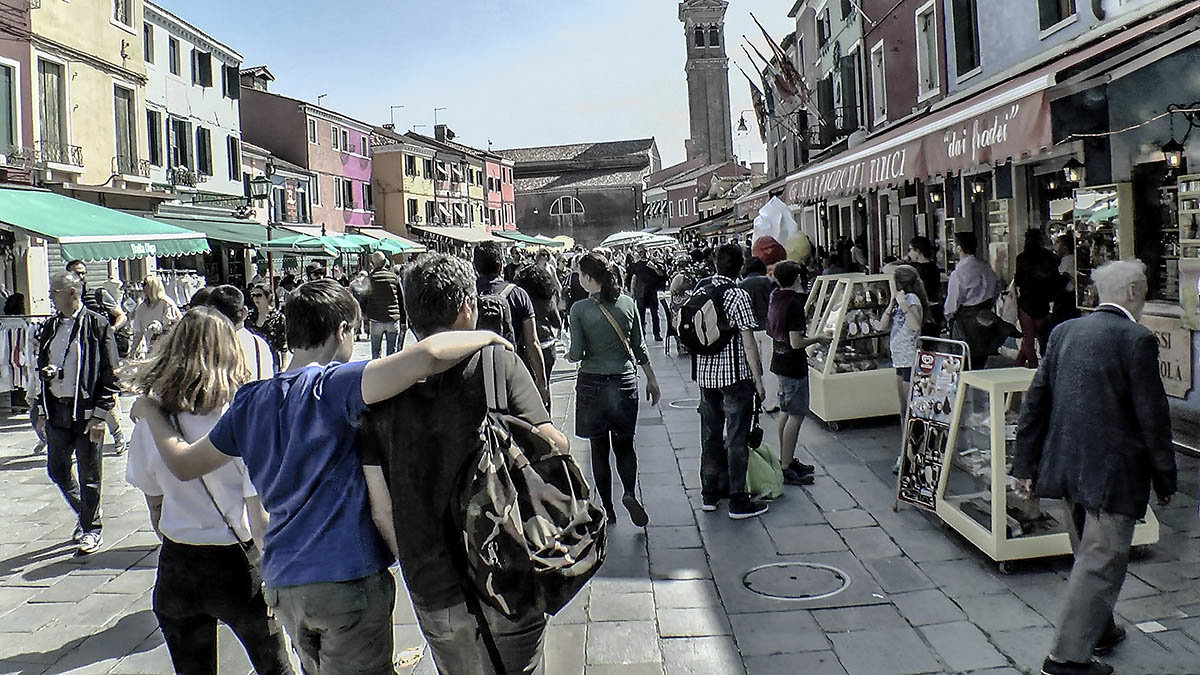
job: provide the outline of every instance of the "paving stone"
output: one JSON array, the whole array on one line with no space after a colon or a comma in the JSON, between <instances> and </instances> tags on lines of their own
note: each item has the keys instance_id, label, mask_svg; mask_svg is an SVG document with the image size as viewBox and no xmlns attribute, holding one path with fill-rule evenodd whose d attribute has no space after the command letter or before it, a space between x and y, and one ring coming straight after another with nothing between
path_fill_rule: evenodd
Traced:
<instances>
[{"instance_id":1,"label":"paving stone","mask_svg":"<svg viewBox=\"0 0 1200 675\"><path fill-rule=\"evenodd\" d=\"M846 509L848 510L835 511L826 513L825 516L831 526L835 529L839 530L873 526L876 525L875 519L866 511L862 509Z\"/></svg>"},{"instance_id":2,"label":"paving stone","mask_svg":"<svg viewBox=\"0 0 1200 675\"><path fill-rule=\"evenodd\" d=\"M884 672L893 675L906 675L941 671L942 667L935 655L921 639L914 629L907 627L899 627L840 633L829 635L836 653L848 675L879 675Z\"/></svg>"},{"instance_id":3,"label":"paving stone","mask_svg":"<svg viewBox=\"0 0 1200 675\"><path fill-rule=\"evenodd\" d=\"M698 530L695 526L673 527L660 527L648 526L645 531L650 548L657 548L662 549L677 548L681 549L702 547L702 541Z\"/></svg>"},{"instance_id":4,"label":"paving stone","mask_svg":"<svg viewBox=\"0 0 1200 675\"><path fill-rule=\"evenodd\" d=\"M727 636L711 637L663 639L663 666L665 675L709 675L716 673L735 675L745 672L740 655L732 638Z\"/></svg>"},{"instance_id":5,"label":"paving stone","mask_svg":"<svg viewBox=\"0 0 1200 675\"><path fill-rule=\"evenodd\" d=\"M854 508L858 506L857 501L844 489L832 481L820 481L804 488L815 503L821 510L827 512Z\"/></svg>"},{"instance_id":6,"label":"paving stone","mask_svg":"<svg viewBox=\"0 0 1200 675\"><path fill-rule=\"evenodd\" d=\"M74 603L54 603L52 604L24 604L7 613L0 617L0 634L8 632L31 632L38 629L70 611L75 607Z\"/></svg>"},{"instance_id":7,"label":"paving stone","mask_svg":"<svg viewBox=\"0 0 1200 675\"><path fill-rule=\"evenodd\" d=\"M57 602L79 602L86 598L112 579L97 575L73 575L62 579L38 593L28 600L32 603ZM135 589L137 593L143 592L146 587L144 583Z\"/></svg>"},{"instance_id":8,"label":"paving stone","mask_svg":"<svg viewBox=\"0 0 1200 675\"><path fill-rule=\"evenodd\" d=\"M901 552L886 533L880 527L868 527L841 531L840 534L856 557L864 561L871 559L899 557Z\"/></svg>"},{"instance_id":9,"label":"paving stone","mask_svg":"<svg viewBox=\"0 0 1200 675\"><path fill-rule=\"evenodd\" d=\"M586 663L586 625L555 625L547 628L544 641L544 655L545 673L560 673L564 675L584 675Z\"/></svg>"},{"instance_id":10,"label":"paving stone","mask_svg":"<svg viewBox=\"0 0 1200 675\"><path fill-rule=\"evenodd\" d=\"M989 633L989 638L999 651L1012 661L1020 669L1039 669L1053 643L1054 631L1046 628L1026 628L1013 631L1001 631Z\"/></svg>"},{"instance_id":11,"label":"paving stone","mask_svg":"<svg viewBox=\"0 0 1200 675\"><path fill-rule=\"evenodd\" d=\"M653 585L656 606L660 608L679 608L716 607L720 606L720 601L715 584L710 580L654 580Z\"/></svg>"},{"instance_id":12,"label":"paving stone","mask_svg":"<svg viewBox=\"0 0 1200 675\"><path fill-rule=\"evenodd\" d=\"M846 544L834 529L826 524L775 528L768 527L768 531L775 545L777 552L781 555L796 555L847 550Z\"/></svg>"},{"instance_id":13,"label":"paving stone","mask_svg":"<svg viewBox=\"0 0 1200 675\"><path fill-rule=\"evenodd\" d=\"M1008 588L993 574L985 569L978 563L972 560L956 560L941 562L928 562L918 563L918 567L940 588L951 598L970 597L1008 592Z\"/></svg>"},{"instance_id":14,"label":"paving stone","mask_svg":"<svg viewBox=\"0 0 1200 675\"><path fill-rule=\"evenodd\" d=\"M809 611L795 610L730 615L730 619L739 648L743 656L769 655L796 652L821 651L830 649L830 643L822 629Z\"/></svg>"},{"instance_id":15,"label":"paving stone","mask_svg":"<svg viewBox=\"0 0 1200 675\"><path fill-rule=\"evenodd\" d=\"M895 626L907 626L906 622L896 609L890 605L874 605L870 606L817 610L812 611L812 615L822 629L829 633L835 633L855 631L877 628L889 628Z\"/></svg>"},{"instance_id":16,"label":"paving stone","mask_svg":"<svg viewBox=\"0 0 1200 675\"><path fill-rule=\"evenodd\" d=\"M750 656L744 660L748 675L779 675L783 674L808 675L846 675L846 671L832 651Z\"/></svg>"},{"instance_id":17,"label":"paving stone","mask_svg":"<svg viewBox=\"0 0 1200 675\"><path fill-rule=\"evenodd\" d=\"M1000 654L990 643L982 631L975 624L960 621L952 623L930 626L920 629L925 637L945 663L955 672L962 672L1008 665L1007 659Z\"/></svg>"},{"instance_id":18,"label":"paving stone","mask_svg":"<svg viewBox=\"0 0 1200 675\"><path fill-rule=\"evenodd\" d=\"M632 621L628 622L604 622L590 624L587 629L586 655L588 664L609 664L658 663L662 661L658 640L649 638L657 635L655 623L651 621Z\"/></svg>"},{"instance_id":19,"label":"paving stone","mask_svg":"<svg viewBox=\"0 0 1200 675\"><path fill-rule=\"evenodd\" d=\"M650 559L650 576L655 579L708 579L713 577L709 567L707 555L705 549L656 549L651 552Z\"/></svg>"},{"instance_id":20,"label":"paving stone","mask_svg":"<svg viewBox=\"0 0 1200 675\"><path fill-rule=\"evenodd\" d=\"M1178 608L1192 601L1193 595L1185 590L1184 592L1167 593L1124 601L1118 601L1115 611L1131 623L1139 623L1145 621L1167 618L1183 618L1187 616Z\"/></svg>"},{"instance_id":21,"label":"paving stone","mask_svg":"<svg viewBox=\"0 0 1200 675\"><path fill-rule=\"evenodd\" d=\"M641 663L637 664L609 665L589 665L586 670L587 675L663 675L663 668L661 663ZM554 671L546 670L547 674Z\"/></svg>"},{"instance_id":22,"label":"paving stone","mask_svg":"<svg viewBox=\"0 0 1200 675\"><path fill-rule=\"evenodd\" d=\"M592 621L638 621L653 620L655 616L654 598L652 593L642 593L610 594L593 594L587 610L588 617Z\"/></svg>"},{"instance_id":23,"label":"paving stone","mask_svg":"<svg viewBox=\"0 0 1200 675\"><path fill-rule=\"evenodd\" d=\"M1197 576L1196 565L1178 562L1162 562L1164 563L1143 564L1131 568L1130 572L1135 576L1160 591L1178 591L1192 586Z\"/></svg>"},{"instance_id":24,"label":"paving stone","mask_svg":"<svg viewBox=\"0 0 1200 675\"><path fill-rule=\"evenodd\" d=\"M901 557L889 557L863 560L863 564L879 584L882 589L888 593L897 593L934 588L934 584L911 560Z\"/></svg>"},{"instance_id":25,"label":"paving stone","mask_svg":"<svg viewBox=\"0 0 1200 675\"><path fill-rule=\"evenodd\" d=\"M657 612L659 627L659 634L664 638L720 636L733 634L729 621L722 610L715 608L662 609Z\"/></svg>"},{"instance_id":26,"label":"paving stone","mask_svg":"<svg viewBox=\"0 0 1200 675\"><path fill-rule=\"evenodd\" d=\"M967 618L961 609L942 592L936 589L931 589L905 593L892 594L890 598L902 616L915 626L944 623L962 620Z\"/></svg>"},{"instance_id":27,"label":"paving stone","mask_svg":"<svg viewBox=\"0 0 1200 675\"><path fill-rule=\"evenodd\" d=\"M957 598L957 602L972 622L990 632L1041 626L1048 626L1049 622L1014 595L1010 594L998 594L986 596Z\"/></svg>"}]
</instances>

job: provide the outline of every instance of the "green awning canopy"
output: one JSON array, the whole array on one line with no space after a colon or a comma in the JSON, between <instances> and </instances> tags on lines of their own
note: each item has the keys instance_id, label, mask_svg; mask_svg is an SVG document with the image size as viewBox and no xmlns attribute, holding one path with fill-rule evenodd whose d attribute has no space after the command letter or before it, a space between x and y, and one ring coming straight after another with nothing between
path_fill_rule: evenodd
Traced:
<instances>
[{"instance_id":1,"label":"green awning canopy","mask_svg":"<svg viewBox=\"0 0 1200 675\"><path fill-rule=\"evenodd\" d=\"M233 218L192 217L179 215L158 215L153 217L154 220L202 234L212 240L255 246L264 245L267 239L267 229L256 222Z\"/></svg>"},{"instance_id":2,"label":"green awning canopy","mask_svg":"<svg viewBox=\"0 0 1200 675\"><path fill-rule=\"evenodd\" d=\"M210 250L206 238L194 232L168 224L107 208L44 190L15 188L0 188L0 222L59 243L63 258L96 261L153 257L169 257L202 253Z\"/></svg>"}]
</instances>

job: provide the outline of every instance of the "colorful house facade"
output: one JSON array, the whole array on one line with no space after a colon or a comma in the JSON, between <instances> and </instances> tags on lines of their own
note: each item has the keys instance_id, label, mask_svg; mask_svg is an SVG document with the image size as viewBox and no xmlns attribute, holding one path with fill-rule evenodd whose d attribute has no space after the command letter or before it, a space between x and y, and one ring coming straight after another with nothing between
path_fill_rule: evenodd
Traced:
<instances>
[{"instance_id":1,"label":"colorful house facade","mask_svg":"<svg viewBox=\"0 0 1200 675\"><path fill-rule=\"evenodd\" d=\"M267 91L268 83L274 79L266 69L261 67L242 71L241 121L243 138L248 142L266 149L276 156L312 172L314 176L312 192L309 196L314 225L321 225L330 233L346 232L347 227L374 227L374 211L371 184L372 176L371 141L372 126L323 107Z\"/></svg>"},{"instance_id":2,"label":"colorful house facade","mask_svg":"<svg viewBox=\"0 0 1200 675\"><path fill-rule=\"evenodd\" d=\"M437 149L396 133L392 128L376 127L372 135L372 185L376 206L375 216L376 224L388 231L406 237L416 236L410 228L434 222L437 208L434 181Z\"/></svg>"}]
</instances>

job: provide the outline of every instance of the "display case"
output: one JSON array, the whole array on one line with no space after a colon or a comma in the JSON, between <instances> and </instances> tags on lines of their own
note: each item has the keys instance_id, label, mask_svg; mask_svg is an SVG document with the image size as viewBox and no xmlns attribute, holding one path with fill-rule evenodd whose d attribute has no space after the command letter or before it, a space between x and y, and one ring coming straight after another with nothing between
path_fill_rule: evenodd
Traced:
<instances>
[{"instance_id":1,"label":"display case","mask_svg":"<svg viewBox=\"0 0 1200 675\"><path fill-rule=\"evenodd\" d=\"M810 324L809 336L828 335L833 339L828 346L813 345L808 350L809 365L810 409L819 419L833 426L842 421L899 414L900 407L888 347L889 332L881 329L879 322L893 295L894 287L891 275L871 275L853 274L834 277L824 307Z\"/></svg>"},{"instance_id":2,"label":"display case","mask_svg":"<svg viewBox=\"0 0 1200 675\"><path fill-rule=\"evenodd\" d=\"M1007 368L962 373L951 421L948 451L943 453L936 512L941 519L1007 570L1006 561L1071 554L1070 541L1064 523L1064 507L1061 501L1021 497L1013 490L1014 480L1009 476L1013 459L1018 417L1023 398L1036 371L1022 368ZM1153 512L1148 510L1145 518L1135 525L1133 545L1144 545L1156 542L1159 536L1159 526Z\"/></svg>"},{"instance_id":3,"label":"display case","mask_svg":"<svg viewBox=\"0 0 1200 675\"><path fill-rule=\"evenodd\" d=\"M835 302L835 292L839 287L837 282L842 279L849 278L857 278L864 275L857 273L849 273L836 275L822 275L815 278L806 302L805 311L807 332L811 335L817 332L817 327L824 316L831 302Z\"/></svg>"},{"instance_id":4,"label":"display case","mask_svg":"<svg viewBox=\"0 0 1200 675\"><path fill-rule=\"evenodd\" d=\"M1177 181L1175 193L1177 204L1176 216L1178 225L1179 245L1178 256L1184 258L1191 258L1200 257L1200 174L1181 175Z\"/></svg>"},{"instance_id":5,"label":"display case","mask_svg":"<svg viewBox=\"0 0 1200 675\"><path fill-rule=\"evenodd\" d=\"M1098 298L1090 276L1092 271L1107 262L1130 258L1134 256L1133 220L1132 216L1133 200L1132 187L1128 182L1114 185L1080 188L1075 190L1073 217L1075 233L1075 252L1077 305L1082 309L1089 309L1098 305Z\"/></svg>"}]
</instances>

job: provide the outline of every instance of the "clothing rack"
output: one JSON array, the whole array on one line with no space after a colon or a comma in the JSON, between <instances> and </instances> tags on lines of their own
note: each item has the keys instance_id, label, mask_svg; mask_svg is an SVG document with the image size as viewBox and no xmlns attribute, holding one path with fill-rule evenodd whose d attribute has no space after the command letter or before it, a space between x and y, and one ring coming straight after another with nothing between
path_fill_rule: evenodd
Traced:
<instances>
[{"instance_id":1,"label":"clothing rack","mask_svg":"<svg viewBox=\"0 0 1200 675\"><path fill-rule=\"evenodd\" d=\"M36 373L37 351L35 336L36 331L49 316L45 315L0 316L0 392L8 392L20 389L32 392L36 390L39 380Z\"/></svg>"}]
</instances>

